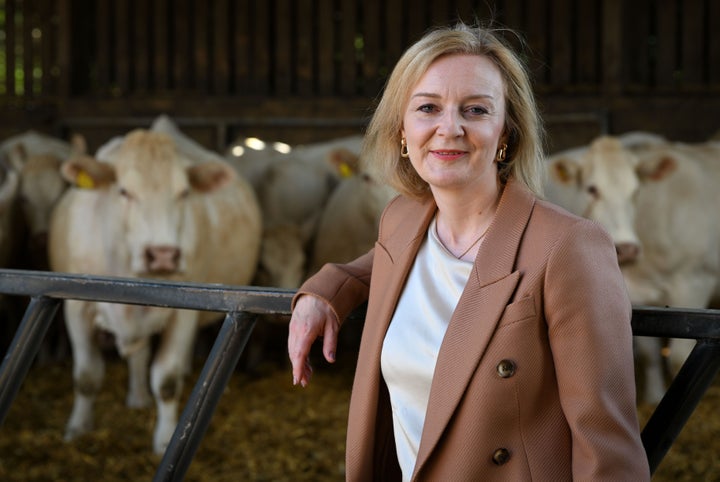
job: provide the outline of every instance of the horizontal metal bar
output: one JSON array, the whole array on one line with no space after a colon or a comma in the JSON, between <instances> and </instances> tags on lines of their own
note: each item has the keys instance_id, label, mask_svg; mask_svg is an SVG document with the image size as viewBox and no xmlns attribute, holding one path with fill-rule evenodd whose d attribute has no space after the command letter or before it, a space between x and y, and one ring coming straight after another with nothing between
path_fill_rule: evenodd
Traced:
<instances>
[{"instance_id":1,"label":"horizontal metal bar","mask_svg":"<svg viewBox=\"0 0 720 482\"><path fill-rule=\"evenodd\" d=\"M117 277L28 270L0 269L0 293L24 296L45 296L54 298L142 305L221 312L225 313L242 311L256 314L290 316L292 298L296 291L289 289L249 286L236 286L220 284L185 282L138 278ZM362 305L351 314L348 319L364 319L366 306Z\"/></svg>"},{"instance_id":2,"label":"horizontal metal bar","mask_svg":"<svg viewBox=\"0 0 720 482\"><path fill-rule=\"evenodd\" d=\"M641 306L634 306L632 320L633 334L637 336L645 336L698 339L703 338L720 340L720 310L710 309L668 308Z\"/></svg>"},{"instance_id":3,"label":"horizontal metal bar","mask_svg":"<svg viewBox=\"0 0 720 482\"><path fill-rule=\"evenodd\" d=\"M0 293L29 296L45 296L57 298L99 301L224 312L244 311L259 314L290 315L290 303L295 291L287 289L171 281L152 279L117 277L24 270L0 269ZM639 306L634 306L632 317L633 334L643 336L704 339L720 340L720 310ZM361 308L352 318L363 317Z\"/></svg>"},{"instance_id":4,"label":"horizontal metal bar","mask_svg":"<svg viewBox=\"0 0 720 482\"><path fill-rule=\"evenodd\" d=\"M38 296L89 301L97 301L211 311L226 312L244 311L259 314L290 314L290 304L294 291L285 289L184 282L148 279L88 275L38 271L0 269L0 293L13 295Z\"/></svg>"}]
</instances>

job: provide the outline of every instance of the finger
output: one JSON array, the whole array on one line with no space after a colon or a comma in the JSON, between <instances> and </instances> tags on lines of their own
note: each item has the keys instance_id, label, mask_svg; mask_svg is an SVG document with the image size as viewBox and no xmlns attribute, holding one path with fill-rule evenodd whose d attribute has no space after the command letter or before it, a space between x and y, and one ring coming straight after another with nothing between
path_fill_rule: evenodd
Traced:
<instances>
[{"instance_id":1,"label":"finger","mask_svg":"<svg viewBox=\"0 0 720 482\"><path fill-rule=\"evenodd\" d=\"M307 359L304 365L303 371L303 375L300 380L299 382L300 384L303 388L307 386L310 381L312 377L313 372L312 367Z\"/></svg>"},{"instance_id":2,"label":"finger","mask_svg":"<svg viewBox=\"0 0 720 482\"><path fill-rule=\"evenodd\" d=\"M307 354L303 356L297 351L290 353L290 359L292 367L293 385L302 384L303 380L309 380L312 369L310 366Z\"/></svg>"},{"instance_id":3,"label":"finger","mask_svg":"<svg viewBox=\"0 0 720 482\"><path fill-rule=\"evenodd\" d=\"M335 323L329 322L325 325L323 337L323 353L327 362L334 363L336 359L337 340L338 334L338 330L336 327Z\"/></svg>"},{"instance_id":4,"label":"finger","mask_svg":"<svg viewBox=\"0 0 720 482\"><path fill-rule=\"evenodd\" d=\"M312 336L300 329L301 334L299 335L295 325L291 323L289 330L288 343L288 353L292 366L293 384L296 385L304 380L309 380L309 376L307 376L307 371L306 366L309 366L308 355L309 357L310 347L313 341Z\"/></svg>"}]
</instances>

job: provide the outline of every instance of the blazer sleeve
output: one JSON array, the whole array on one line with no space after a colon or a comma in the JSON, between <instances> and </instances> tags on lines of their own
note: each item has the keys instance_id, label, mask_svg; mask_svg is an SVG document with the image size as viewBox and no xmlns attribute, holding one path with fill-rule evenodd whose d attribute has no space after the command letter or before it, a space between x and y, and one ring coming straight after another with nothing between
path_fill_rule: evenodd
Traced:
<instances>
[{"instance_id":1,"label":"blazer sleeve","mask_svg":"<svg viewBox=\"0 0 720 482\"><path fill-rule=\"evenodd\" d=\"M303 283L293 298L291 306L293 310L297 299L300 295L309 294L321 298L329 303L338 320L341 324L352 311L368 300L374 248L367 253L347 264L340 264L330 263L325 265L314 275Z\"/></svg>"},{"instance_id":2,"label":"blazer sleeve","mask_svg":"<svg viewBox=\"0 0 720 482\"><path fill-rule=\"evenodd\" d=\"M631 320L632 308L618 263L612 240L600 226L587 220L580 220L557 243L550 254L545 282L545 316L559 387L560 401L572 434L573 480L636 480L649 480L650 474L646 455L640 437L636 406Z\"/></svg>"}]
</instances>

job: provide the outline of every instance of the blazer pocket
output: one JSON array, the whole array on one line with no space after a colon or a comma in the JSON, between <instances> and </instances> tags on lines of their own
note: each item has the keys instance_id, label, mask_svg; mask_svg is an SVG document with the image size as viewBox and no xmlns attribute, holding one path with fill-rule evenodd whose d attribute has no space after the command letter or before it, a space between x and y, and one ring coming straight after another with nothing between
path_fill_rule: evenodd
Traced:
<instances>
[{"instance_id":1,"label":"blazer pocket","mask_svg":"<svg viewBox=\"0 0 720 482\"><path fill-rule=\"evenodd\" d=\"M536 312L534 298L532 295L520 299L506 306L500 321L500 325L506 325L522 321L526 319L536 317Z\"/></svg>"}]
</instances>

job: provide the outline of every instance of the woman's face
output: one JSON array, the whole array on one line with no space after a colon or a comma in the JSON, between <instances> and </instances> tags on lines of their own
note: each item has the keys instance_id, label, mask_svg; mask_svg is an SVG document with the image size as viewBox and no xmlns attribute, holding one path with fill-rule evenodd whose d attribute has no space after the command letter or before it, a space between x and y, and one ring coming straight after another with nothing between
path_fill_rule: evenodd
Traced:
<instances>
[{"instance_id":1,"label":"woman's face","mask_svg":"<svg viewBox=\"0 0 720 482\"><path fill-rule=\"evenodd\" d=\"M497 182L496 152L502 140L505 122L505 107L504 84L500 72L493 62L484 56L461 54L456 54L442 57L434 61L412 90L404 113L402 135L406 138L410 161L421 178L428 182L434 193L439 189L457 190L479 188Z\"/></svg>"}]
</instances>

